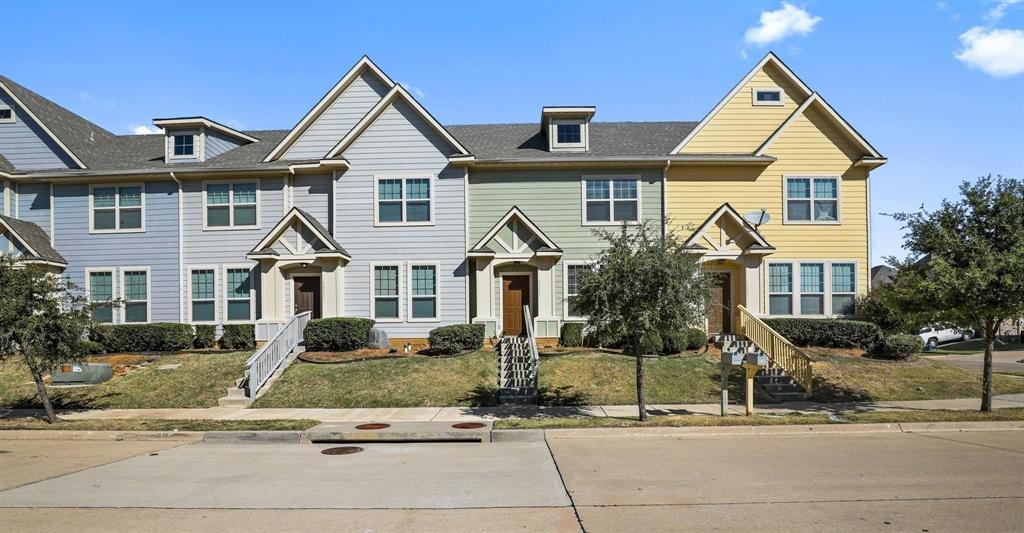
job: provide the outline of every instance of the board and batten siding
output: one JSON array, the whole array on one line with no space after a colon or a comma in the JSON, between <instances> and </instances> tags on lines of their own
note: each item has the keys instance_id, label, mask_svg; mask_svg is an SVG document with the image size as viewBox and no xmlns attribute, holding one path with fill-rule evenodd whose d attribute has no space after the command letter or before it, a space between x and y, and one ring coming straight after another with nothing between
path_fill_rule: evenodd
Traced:
<instances>
[{"instance_id":1,"label":"board and batten siding","mask_svg":"<svg viewBox=\"0 0 1024 533\"><path fill-rule=\"evenodd\" d=\"M377 104L389 89L383 80L367 69L355 79L294 143L286 152L282 158L288 160L321 158L331 150L373 106Z\"/></svg>"},{"instance_id":2,"label":"board and batten siding","mask_svg":"<svg viewBox=\"0 0 1024 533\"><path fill-rule=\"evenodd\" d=\"M105 233L89 234L89 184L54 185L54 204L57 214L56 219L55 247L69 263L64 275L85 289L85 268L113 268L115 272L118 294L122 289L120 278L123 267L150 267L150 292L151 322L177 322L179 318L179 287L182 281L178 273L178 212L177 185L171 181L150 181L145 183L145 232Z\"/></svg>"},{"instance_id":3,"label":"board and batten siding","mask_svg":"<svg viewBox=\"0 0 1024 533\"><path fill-rule=\"evenodd\" d=\"M439 262L438 282L440 293L439 320L435 322L403 322L378 324L393 338L423 338L432 329L446 324L466 323L466 247L464 189L464 171L448 166L447 156L454 152L444 139L404 102L398 102L386 110L344 153L351 167L339 176L337 184L335 238L352 254L352 261L345 269L345 311L347 316L369 317L371 292L369 263L402 263L402 317L409 318L407 266L410 261ZM375 177L402 176L410 175L437 176L433 181L434 225L404 225L383 227L374 225L374 197Z\"/></svg>"},{"instance_id":4,"label":"board and batten siding","mask_svg":"<svg viewBox=\"0 0 1024 533\"><path fill-rule=\"evenodd\" d=\"M332 228L330 215L331 209L330 197L332 181L332 175L297 175L292 178L292 193L293 205L305 211L314 217L326 228Z\"/></svg>"},{"instance_id":5,"label":"board and batten siding","mask_svg":"<svg viewBox=\"0 0 1024 533\"><path fill-rule=\"evenodd\" d=\"M620 170L526 170L472 171L469 178L469 246L474 245L515 205L556 244L563 250L564 256L554 266L553 300L555 315L562 318L564 301L563 282L564 262L570 260L589 260L601 252L605 244L593 231L601 228L615 230L616 226L592 226L583 224L583 195L581 182L584 177L639 177L640 185L641 217L660 227L661 216L662 174L661 169L624 169ZM500 280L494 279L495 291L500 291ZM497 295L492 313L499 313Z\"/></svg>"},{"instance_id":6,"label":"board and batten siding","mask_svg":"<svg viewBox=\"0 0 1024 533\"><path fill-rule=\"evenodd\" d=\"M14 110L15 122L0 122L0 153L18 170L65 169L78 167L50 137L41 127L32 120L22 107L18 106L10 96L0 90L0 102Z\"/></svg>"},{"instance_id":7,"label":"board and batten siding","mask_svg":"<svg viewBox=\"0 0 1024 533\"><path fill-rule=\"evenodd\" d=\"M17 204L14 212L17 214L16 218L37 224L49 234L50 230L50 186L46 183L18 183L17 188Z\"/></svg>"}]
</instances>

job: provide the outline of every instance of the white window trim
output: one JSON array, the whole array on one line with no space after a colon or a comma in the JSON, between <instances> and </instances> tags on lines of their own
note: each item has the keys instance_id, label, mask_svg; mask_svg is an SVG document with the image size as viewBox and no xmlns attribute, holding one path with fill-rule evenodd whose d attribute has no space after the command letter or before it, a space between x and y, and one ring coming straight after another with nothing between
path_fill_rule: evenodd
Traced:
<instances>
[{"instance_id":1,"label":"white window trim","mask_svg":"<svg viewBox=\"0 0 1024 533\"><path fill-rule=\"evenodd\" d=\"M404 264L401 262L371 262L369 265L369 317L379 323L396 323L403 322L403 296L404 282L403 284ZM377 297L375 294L375 269L378 267L393 267L397 267L398 283L395 297L398 304L398 313L396 318L387 317L383 318L377 318L375 311L375 302Z\"/></svg>"},{"instance_id":2,"label":"white window trim","mask_svg":"<svg viewBox=\"0 0 1024 533\"><path fill-rule=\"evenodd\" d=\"M130 267L119 267L120 277L120 286L121 292L119 297L122 301L121 312L121 324L147 324L152 323L153 319L152 314L152 305L153 295L151 289L152 281L151 269L147 266L128 266ZM127 322L126 317L127 304L129 303L124 293L125 285L125 274L129 272L145 272L146 274L146 320L141 322Z\"/></svg>"},{"instance_id":3,"label":"white window trim","mask_svg":"<svg viewBox=\"0 0 1024 533\"><path fill-rule=\"evenodd\" d=\"M111 294L112 300L118 299L118 278L117 269L113 267L92 267L84 269L85 284L84 282L86 301L91 304L91 273L111 273ZM116 307L112 309L110 324L116 324L119 314Z\"/></svg>"},{"instance_id":4,"label":"white window trim","mask_svg":"<svg viewBox=\"0 0 1024 533\"><path fill-rule=\"evenodd\" d=\"M408 280L407 299L408 318L406 322L441 322L441 271L440 262L436 261L411 261L407 263L406 275ZM434 296L435 302L435 317L413 318L413 302L414 298L412 286L413 279L412 270L414 266L432 266L435 270L435 292Z\"/></svg>"},{"instance_id":5,"label":"white window trim","mask_svg":"<svg viewBox=\"0 0 1024 533\"><path fill-rule=\"evenodd\" d=\"M784 174L782 178L782 196L783 224L790 225L838 225L842 223L842 180L841 176L835 175L817 175L813 173L807 173L805 174ZM817 180L835 180L837 193L836 198L836 220L832 221L823 220L819 221L814 219L814 182ZM788 179L806 179L810 181L810 198L806 199L810 204L810 220L789 220L788 208L788 204L790 200L788 196Z\"/></svg>"},{"instance_id":6,"label":"white window trim","mask_svg":"<svg viewBox=\"0 0 1024 533\"><path fill-rule=\"evenodd\" d=\"M765 275L767 279L764 284L766 293L769 297L773 294L787 294L785 293L772 293L770 289L770 265L777 264L791 264L792 286L792 291L790 295L792 299L792 314L786 315L770 315L770 298L765 298L766 306L764 316L771 318L843 318L851 315L836 314L832 310L832 294L846 295L851 294L855 297L860 294L860 284L859 277L863 267L860 261L853 259L795 259L793 260L780 260L766 261ZM800 302L801 291L800 282L800 268L801 264L822 264L824 268L824 293L807 293L810 294L821 294L824 299L823 310L825 314L815 315L806 315L801 313ZM854 264L854 293L845 292L833 293L832 288L832 264Z\"/></svg>"},{"instance_id":7,"label":"white window trim","mask_svg":"<svg viewBox=\"0 0 1024 533\"><path fill-rule=\"evenodd\" d=\"M89 189L89 234L95 234L118 233L144 233L146 229L146 187L144 182L136 183L96 184L90 184ZM120 229L120 212L121 208L120 203L120 190L127 187L139 187L141 192L140 195L141 201L139 207L128 207L125 209L141 209L141 228ZM113 208L105 207L97 209L109 210L113 209L115 216L115 229L95 229L95 220L94 193L95 188L115 188L115 205Z\"/></svg>"},{"instance_id":8,"label":"white window trim","mask_svg":"<svg viewBox=\"0 0 1024 533\"><path fill-rule=\"evenodd\" d=\"M575 316L569 315L569 308L568 301L569 297L568 288L568 272L570 266L592 266L596 263L591 260L567 260L563 262L562 274L563 298L563 319L566 321L583 321L588 319L584 316Z\"/></svg>"},{"instance_id":9,"label":"white window trim","mask_svg":"<svg viewBox=\"0 0 1024 533\"><path fill-rule=\"evenodd\" d=\"M239 264L228 264L222 265L222 274L221 278L224 282L221 288L223 298L223 323L228 324L238 324L253 323L256 321L255 314L255 285L254 280L255 267L251 264L237 263ZM243 320L230 320L228 311L230 300L238 300L235 298L229 298L227 282L229 282L228 270L233 269L244 269L249 271L250 279L249 302L249 312L250 318ZM191 274L189 277L191 283Z\"/></svg>"},{"instance_id":10,"label":"white window trim","mask_svg":"<svg viewBox=\"0 0 1024 533\"><path fill-rule=\"evenodd\" d=\"M548 133L550 141L550 148L554 151L560 150L573 151L587 151L589 146L589 141L588 134L589 124L587 120L583 119L549 119L549 129ZM557 139L557 125L580 125L580 143L559 143Z\"/></svg>"},{"instance_id":11,"label":"white window trim","mask_svg":"<svg viewBox=\"0 0 1024 533\"><path fill-rule=\"evenodd\" d=\"M757 106L783 106L786 98L785 92L780 87L774 86L753 86L751 90L752 105ZM757 101L757 94L760 92L778 92L780 96L779 101Z\"/></svg>"},{"instance_id":12,"label":"white window trim","mask_svg":"<svg viewBox=\"0 0 1024 533\"><path fill-rule=\"evenodd\" d=\"M187 314L190 324L207 325L216 325L220 323L218 319L218 310L220 278L220 269L219 265L190 265L186 266ZM214 319L211 321L197 321L193 319L192 275L195 270L212 270L214 277L214 291L212 300L214 305ZM202 302L209 301L204 299Z\"/></svg>"},{"instance_id":13,"label":"white window trim","mask_svg":"<svg viewBox=\"0 0 1024 533\"><path fill-rule=\"evenodd\" d=\"M821 316L831 316L829 303L825 301L829 299L828 294L830 286L831 276L831 265L825 262L809 261L802 261L799 266L801 271L796 274L797 279L801 279L802 284L802 266L820 266L821 270L821 292L804 292L802 285L798 287L794 284L794 290L799 289L797 293L801 299L805 296L816 297L820 297L822 302L822 314L804 315L802 308L802 299L799 305L801 316L810 316L814 317Z\"/></svg>"},{"instance_id":14,"label":"white window trim","mask_svg":"<svg viewBox=\"0 0 1024 533\"><path fill-rule=\"evenodd\" d=\"M436 175L428 173L416 174L375 175L373 182L373 221L375 227L412 226L432 226L436 225L435 208L437 191L436 186ZM379 183L383 180L402 180L402 222L380 222L379 217ZM406 197L408 189L405 182L410 179L428 179L430 192L429 205L430 220L407 222L406 204L410 200Z\"/></svg>"},{"instance_id":15,"label":"white window trim","mask_svg":"<svg viewBox=\"0 0 1024 533\"><path fill-rule=\"evenodd\" d=\"M17 120L17 114L14 108L5 104L0 104L0 110L11 110L11 117L6 119L0 118L0 123L15 123Z\"/></svg>"},{"instance_id":16,"label":"white window trim","mask_svg":"<svg viewBox=\"0 0 1024 533\"><path fill-rule=\"evenodd\" d=\"M643 219L642 204L642 182L639 175L582 175L581 180L581 220L583 226L620 226L624 221L614 221L614 204L616 200L614 197L614 180L635 180L637 185L637 196L635 200L637 203L637 219L634 221L625 221L629 225L639 225ZM587 214L586 205L588 201L586 188L587 181L610 181L610 198L606 201L610 202L610 218L613 220L605 221L587 221ZM634 201L631 199L618 199L621 201ZM606 200L590 200L593 201L604 201Z\"/></svg>"},{"instance_id":17,"label":"white window trim","mask_svg":"<svg viewBox=\"0 0 1024 533\"><path fill-rule=\"evenodd\" d=\"M202 160L200 142L200 131L196 130L176 130L167 132L167 160L189 160L193 159ZM190 134L193 138L192 146L193 148L192 154L184 155L175 155L174 150L175 136L185 136Z\"/></svg>"},{"instance_id":18,"label":"white window trim","mask_svg":"<svg viewBox=\"0 0 1024 533\"><path fill-rule=\"evenodd\" d=\"M796 276L794 269L798 268L799 264L785 261L767 262L766 271L766 281L765 285L767 293L765 315L771 317L791 317L796 315L791 314L779 315L775 315L771 314L771 296L782 295L787 295L790 299L790 306L791 312L796 310L796 305L794 298L797 293L794 281ZM771 264L786 265L790 266L790 290L787 292L773 292L771 288Z\"/></svg>"},{"instance_id":19,"label":"white window trim","mask_svg":"<svg viewBox=\"0 0 1024 533\"><path fill-rule=\"evenodd\" d=\"M261 180L258 179L254 180L210 180L202 182L203 228L204 231L231 231L256 230L261 229ZM256 221L256 225L238 226L234 225L234 185L238 185L247 184L256 184L256 197L255 201L256 213L255 217ZM229 204L215 204L214 207L218 207L229 206L229 226L208 226L207 201L207 187L210 185L223 185L225 184L230 185L229 190ZM238 204L246 206L253 204Z\"/></svg>"}]
</instances>

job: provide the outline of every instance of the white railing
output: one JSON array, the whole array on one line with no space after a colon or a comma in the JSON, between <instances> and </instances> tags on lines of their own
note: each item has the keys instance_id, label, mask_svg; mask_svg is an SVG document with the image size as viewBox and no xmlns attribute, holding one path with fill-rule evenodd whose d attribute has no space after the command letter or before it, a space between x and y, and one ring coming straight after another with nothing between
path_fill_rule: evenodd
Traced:
<instances>
[{"instance_id":1,"label":"white railing","mask_svg":"<svg viewBox=\"0 0 1024 533\"><path fill-rule=\"evenodd\" d=\"M311 317L311 312L308 311L294 316L271 339L253 354L246 362L246 367L249 371L248 398L255 398L257 393L266 383L281 364L302 341L304 330Z\"/></svg>"},{"instance_id":2,"label":"white railing","mask_svg":"<svg viewBox=\"0 0 1024 533\"><path fill-rule=\"evenodd\" d=\"M539 360L539 355L536 343L536 339L533 332L533 320L530 311L529 306L523 306L524 320L531 353L531 357L535 370Z\"/></svg>"}]
</instances>

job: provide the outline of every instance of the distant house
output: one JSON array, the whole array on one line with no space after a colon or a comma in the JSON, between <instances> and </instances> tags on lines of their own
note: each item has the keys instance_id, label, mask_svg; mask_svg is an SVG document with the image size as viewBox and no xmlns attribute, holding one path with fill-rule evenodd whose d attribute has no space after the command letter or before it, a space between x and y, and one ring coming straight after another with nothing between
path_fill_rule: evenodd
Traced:
<instances>
[{"instance_id":1,"label":"distant house","mask_svg":"<svg viewBox=\"0 0 1024 533\"><path fill-rule=\"evenodd\" d=\"M886 265L877 265L872 267L870 272L871 276L871 288L874 289L891 283L896 273L895 269Z\"/></svg>"}]
</instances>

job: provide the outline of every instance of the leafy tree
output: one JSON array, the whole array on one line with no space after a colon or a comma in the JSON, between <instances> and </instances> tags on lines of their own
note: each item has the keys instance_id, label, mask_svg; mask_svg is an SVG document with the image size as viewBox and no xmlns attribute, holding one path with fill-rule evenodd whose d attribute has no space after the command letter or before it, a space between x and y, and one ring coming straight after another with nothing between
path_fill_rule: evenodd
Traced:
<instances>
[{"instance_id":1,"label":"leafy tree","mask_svg":"<svg viewBox=\"0 0 1024 533\"><path fill-rule=\"evenodd\" d=\"M643 355L649 351L652 340L703 322L710 293L710 278L699 264L699 256L689 249L673 234L662 236L659 230L645 222L637 226L622 226L619 231L596 231L597 235L607 242L607 247L596 259L594 266L581 274L575 303L582 314L588 316L588 328L601 339L619 339L628 353L636 357L636 386L640 420L647 420L643 381L644 374Z\"/></svg>"},{"instance_id":2,"label":"leafy tree","mask_svg":"<svg viewBox=\"0 0 1024 533\"><path fill-rule=\"evenodd\" d=\"M18 265L11 257L0 255L0 361L20 354L34 379L39 397L44 406L49 422L54 423L57 419L43 380L44 375L60 365L80 359L82 339L91 322L90 308L81 294L71 282L31 265Z\"/></svg>"},{"instance_id":3,"label":"leafy tree","mask_svg":"<svg viewBox=\"0 0 1024 533\"><path fill-rule=\"evenodd\" d=\"M898 270L890 295L906 312L939 323L949 323L963 329L980 328L985 340L981 411L990 411L993 393L992 372L992 356L999 325L1004 320L1024 316L1024 181L990 176L960 185L961 198L956 201L944 200L936 211L926 211L923 207L915 212L894 214L895 219L903 223L906 231L904 247L914 255L904 261L891 260Z\"/></svg>"},{"instance_id":4,"label":"leafy tree","mask_svg":"<svg viewBox=\"0 0 1024 533\"><path fill-rule=\"evenodd\" d=\"M893 291L887 284L873 289L869 293L858 297L856 303L857 318L871 322L880 327L884 332L892 334L906 334L915 333L922 324L922 318L903 309L894 299Z\"/></svg>"}]
</instances>

